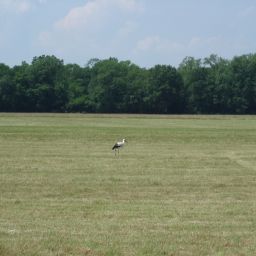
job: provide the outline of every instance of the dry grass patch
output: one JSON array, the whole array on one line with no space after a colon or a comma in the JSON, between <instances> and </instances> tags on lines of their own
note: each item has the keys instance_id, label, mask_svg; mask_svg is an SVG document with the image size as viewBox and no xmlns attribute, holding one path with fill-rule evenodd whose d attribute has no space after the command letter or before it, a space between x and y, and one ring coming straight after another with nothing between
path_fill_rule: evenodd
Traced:
<instances>
[{"instance_id":1,"label":"dry grass patch","mask_svg":"<svg viewBox=\"0 0 256 256\"><path fill-rule=\"evenodd\" d=\"M132 255L256 255L256 175L255 171L256 161L256 118L252 116L174 116L108 115L20 114L0 114L0 255L10 256L15 255L87 255L91 256ZM115 141L124 137L130 141L117 158L110 149Z\"/></svg>"}]
</instances>

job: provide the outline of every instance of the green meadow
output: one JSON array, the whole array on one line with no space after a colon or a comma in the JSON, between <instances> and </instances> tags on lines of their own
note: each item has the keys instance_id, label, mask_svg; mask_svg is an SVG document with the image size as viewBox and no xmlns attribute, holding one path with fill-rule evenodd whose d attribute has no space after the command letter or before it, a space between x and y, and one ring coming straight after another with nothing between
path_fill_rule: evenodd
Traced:
<instances>
[{"instance_id":1,"label":"green meadow","mask_svg":"<svg viewBox=\"0 0 256 256\"><path fill-rule=\"evenodd\" d=\"M127 115L51 114L4 114L0 115L0 256L24 256L87 255L92 256L183 255L256 255L256 116L195 116ZM128 144L116 155L111 149L116 140L127 138Z\"/></svg>"}]
</instances>

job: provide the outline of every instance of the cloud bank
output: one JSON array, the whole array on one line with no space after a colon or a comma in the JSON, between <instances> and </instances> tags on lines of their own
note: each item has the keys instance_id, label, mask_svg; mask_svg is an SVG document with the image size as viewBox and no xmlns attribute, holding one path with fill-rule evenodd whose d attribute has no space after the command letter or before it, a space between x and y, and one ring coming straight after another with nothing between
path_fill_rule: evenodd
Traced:
<instances>
[{"instance_id":1,"label":"cloud bank","mask_svg":"<svg viewBox=\"0 0 256 256\"><path fill-rule=\"evenodd\" d=\"M255 20L256 8L255 4L242 2L223 5L219 1L206 3L202 5L192 3L186 0L162 1L136 0L75 0L71 1L65 0L0 0L0 14L5 23L0 24L0 34L1 56L5 56L3 60L15 63L14 59L28 59L39 54L52 54L69 62L74 62L83 65L91 58L107 58L111 56L121 59L128 59L140 65L151 66L157 63L177 65L187 56L205 57L212 53L227 57L242 53L247 53L255 49L253 30L252 26Z\"/></svg>"},{"instance_id":2,"label":"cloud bank","mask_svg":"<svg viewBox=\"0 0 256 256\"><path fill-rule=\"evenodd\" d=\"M83 55L85 60L95 57L103 58L116 55L118 47L120 50L120 44L127 49L121 48L120 52L124 51L129 51L127 44L128 42L127 37L137 30L137 24L134 20L134 15L140 15L143 11L143 5L137 0L92 0L86 2L84 5L75 7L69 10L67 14L62 18L55 22L49 30L43 31L38 35L38 44L48 52L56 52L61 56L66 57L72 53L75 56Z\"/></svg>"}]
</instances>

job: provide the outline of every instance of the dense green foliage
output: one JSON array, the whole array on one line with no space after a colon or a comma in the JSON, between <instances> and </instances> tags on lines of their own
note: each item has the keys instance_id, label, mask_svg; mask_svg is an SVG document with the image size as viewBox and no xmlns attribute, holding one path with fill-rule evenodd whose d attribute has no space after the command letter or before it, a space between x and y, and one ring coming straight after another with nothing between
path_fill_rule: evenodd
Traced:
<instances>
[{"instance_id":1,"label":"dense green foliage","mask_svg":"<svg viewBox=\"0 0 256 256\"><path fill-rule=\"evenodd\" d=\"M204 59L196 59L192 57L185 58L178 68L167 65L157 65L148 69L140 67L128 61L120 61L114 57L105 60L91 59L84 68L76 64L65 64L59 59L54 56L45 56L35 57L30 64L24 62L18 66L10 67L4 64L0 64L0 111L31 112L74 112L137 113L162 113L166 114L179 113L185 113L256 114L256 54L251 54L235 57L231 60L227 60L214 55Z\"/></svg>"}]
</instances>

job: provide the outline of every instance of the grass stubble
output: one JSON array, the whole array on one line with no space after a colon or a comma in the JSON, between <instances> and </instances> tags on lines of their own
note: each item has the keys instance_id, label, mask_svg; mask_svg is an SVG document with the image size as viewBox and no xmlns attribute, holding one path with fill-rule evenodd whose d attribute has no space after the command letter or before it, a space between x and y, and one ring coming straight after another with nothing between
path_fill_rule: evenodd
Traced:
<instances>
[{"instance_id":1,"label":"grass stubble","mask_svg":"<svg viewBox=\"0 0 256 256\"><path fill-rule=\"evenodd\" d=\"M255 116L159 116L119 115L20 114L0 114L0 256L25 255L85 255L96 256L101 255L229 255L256 255L256 121ZM111 148L116 139L127 138L128 143L116 158Z\"/></svg>"}]
</instances>

